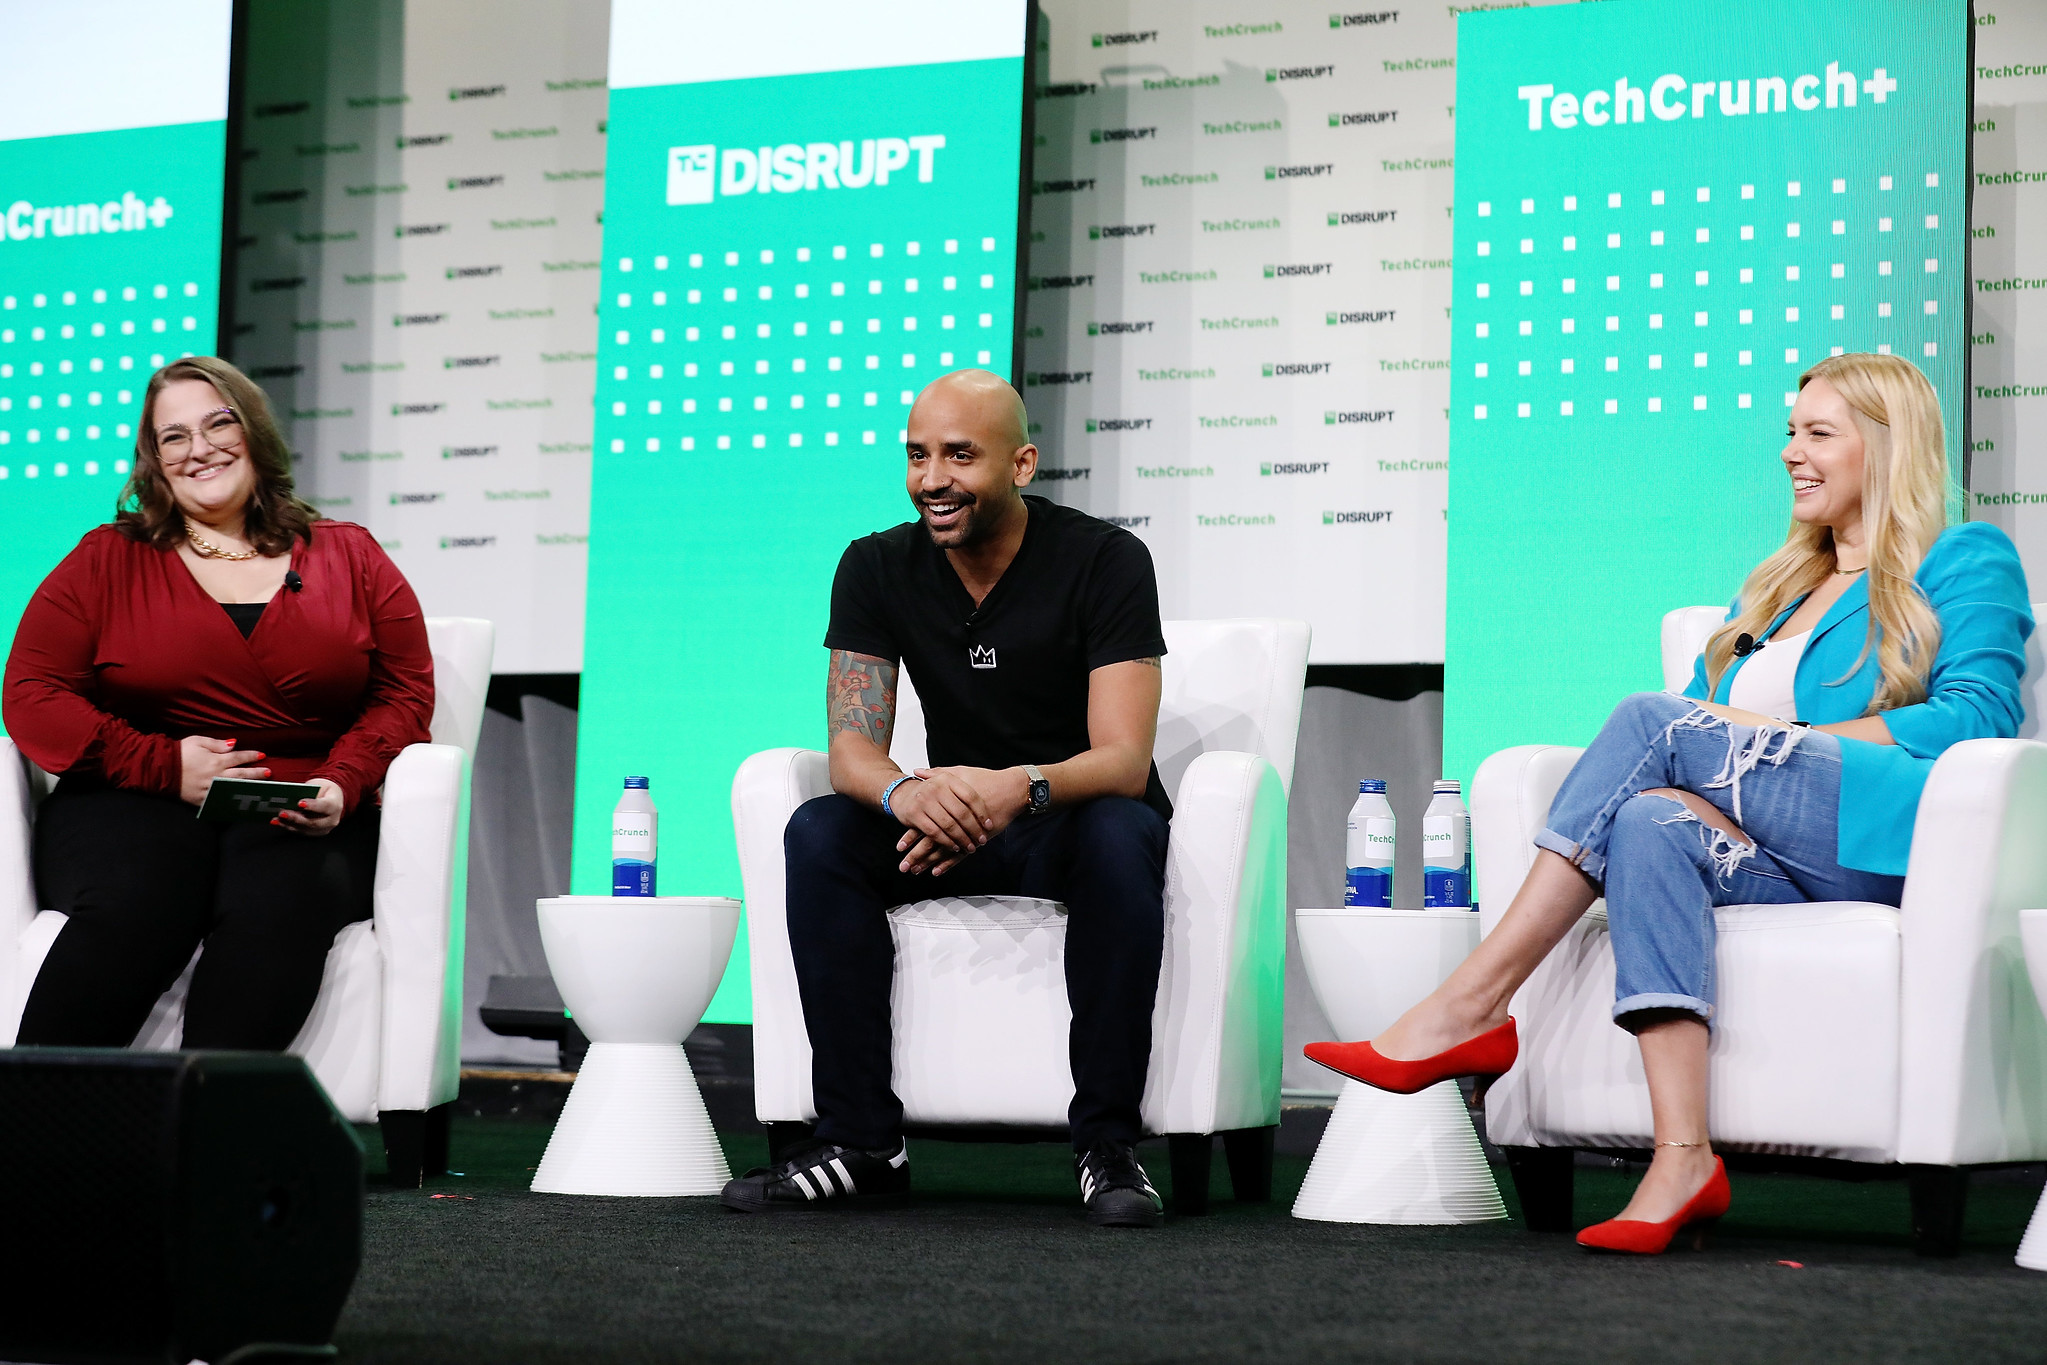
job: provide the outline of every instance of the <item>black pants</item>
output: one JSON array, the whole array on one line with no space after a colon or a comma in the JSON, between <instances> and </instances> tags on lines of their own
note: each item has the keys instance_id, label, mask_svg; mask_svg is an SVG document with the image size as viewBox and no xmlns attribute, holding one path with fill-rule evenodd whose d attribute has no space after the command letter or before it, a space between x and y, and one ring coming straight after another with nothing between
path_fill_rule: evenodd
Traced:
<instances>
[{"instance_id":1,"label":"black pants","mask_svg":"<svg viewBox=\"0 0 2047 1365\"><path fill-rule=\"evenodd\" d=\"M1068 1054L1076 1089L1069 1113L1073 1144L1081 1152L1102 1141L1135 1141L1141 1134L1140 1108L1151 1049L1151 1021L1163 951L1163 895L1168 826L1161 814L1135 799L1109 798L1020 818L941 878L903 875L895 847L903 826L836 793L812 800L796 810L785 832L788 928L812 1055L818 1135L841 1146L891 1147L901 1131L902 1105L892 1088L890 999L895 954L885 912L892 906L942 895L1015 894L1058 900L1067 905L1066 982L1073 1017Z\"/></svg>"},{"instance_id":2,"label":"black pants","mask_svg":"<svg viewBox=\"0 0 2047 1365\"><path fill-rule=\"evenodd\" d=\"M200 822L193 807L175 798L79 784L67 778L41 807L36 819L34 864L40 905L69 915L29 993L18 1040L23 1045L127 1047L203 941L185 1004L184 1048L283 1051L298 1034L316 1001L328 952L340 928L371 916L380 813L367 802L326 836L310 837L267 825Z\"/></svg>"}]
</instances>

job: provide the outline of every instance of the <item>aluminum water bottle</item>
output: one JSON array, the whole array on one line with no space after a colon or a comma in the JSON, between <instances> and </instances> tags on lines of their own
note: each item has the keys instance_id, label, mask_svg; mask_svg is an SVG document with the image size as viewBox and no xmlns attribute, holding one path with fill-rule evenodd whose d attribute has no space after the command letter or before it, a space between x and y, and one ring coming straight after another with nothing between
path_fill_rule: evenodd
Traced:
<instances>
[{"instance_id":1,"label":"aluminum water bottle","mask_svg":"<svg viewBox=\"0 0 2047 1365\"><path fill-rule=\"evenodd\" d=\"M1471 908L1470 815L1461 800L1459 781L1441 780L1434 783L1434 795L1423 821L1424 905L1428 908Z\"/></svg>"},{"instance_id":2,"label":"aluminum water bottle","mask_svg":"<svg viewBox=\"0 0 2047 1365\"><path fill-rule=\"evenodd\" d=\"M656 896L656 844L657 812L650 795L648 779L643 776L629 776L624 779L623 795L614 812L612 845L613 861L613 896Z\"/></svg>"},{"instance_id":3,"label":"aluminum water bottle","mask_svg":"<svg viewBox=\"0 0 2047 1365\"><path fill-rule=\"evenodd\" d=\"M1348 816L1346 844L1346 905L1391 908L1396 841L1395 817L1387 799L1385 781L1369 779L1359 782L1359 795Z\"/></svg>"}]
</instances>

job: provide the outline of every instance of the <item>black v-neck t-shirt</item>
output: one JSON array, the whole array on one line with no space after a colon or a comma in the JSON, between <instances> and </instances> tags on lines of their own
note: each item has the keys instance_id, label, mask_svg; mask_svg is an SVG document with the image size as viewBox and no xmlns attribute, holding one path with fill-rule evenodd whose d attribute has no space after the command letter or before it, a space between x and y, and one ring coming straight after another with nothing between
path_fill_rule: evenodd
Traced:
<instances>
[{"instance_id":1,"label":"black v-neck t-shirt","mask_svg":"<svg viewBox=\"0 0 2047 1365\"><path fill-rule=\"evenodd\" d=\"M841 558L833 586L826 647L901 663L913 681L926 716L929 759L934 766L1008 767L1061 762L1090 748L1087 720L1089 674L1096 667L1165 655L1155 575L1148 549L1138 537L1085 513L1026 494L1028 518L1018 554L978 608L949 561L918 520L852 542ZM1144 800L1169 819L1172 809L1154 763Z\"/></svg>"}]
</instances>

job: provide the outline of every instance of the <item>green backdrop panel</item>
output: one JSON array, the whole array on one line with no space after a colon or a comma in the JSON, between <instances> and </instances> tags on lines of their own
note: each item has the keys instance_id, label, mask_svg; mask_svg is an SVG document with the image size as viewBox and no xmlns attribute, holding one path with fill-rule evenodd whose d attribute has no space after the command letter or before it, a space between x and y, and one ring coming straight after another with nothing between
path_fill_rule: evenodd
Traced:
<instances>
[{"instance_id":1,"label":"green backdrop panel","mask_svg":"<svg viewBox=\"0 0 2047 1365\"><path fill-rule=\"evenodd\" d=\"M142 392L152 369L182 354L213 352L217 315L225 127L224 121L0 141L0 398L0 625L0 649L6 648L32 590L91 526L110 520L129 468Z\"/></svg>"},{"instance_id":2,"label":"green backdrop panel","mask_svg":"<svg viewBox=\"0 0 2047 1365\"><path fill-rule=\"evenodd\" d=\"M851 538L909 519L901 440L910 397L936 375L967 365L1010 373L1023 96L1021 58L619 90L611 97L585 656L579 729L573 886L584 895L609 891L610 815L626 774L647 774L660 813L659 889L666 894L741 894L729 806L731 778L750 753L777 746L824 747L825 624L832 571ZM708 1021L750 1021L748 962L743 933Z\"/></svg>"},{"instance_id":3,"label":"green backdrop panel","mask_svg":"<svg viewBox=\"0 0 2047 1365\"><path fill-rule=\"evenodd\" d=\"M1445 738L1445 771L1468 779L1486 755L1516 743L1586 743L1623 694L1659 688L1659 621L1670 608L1730 600L1748 569L1781 542L1789 522L1789 486L1778 456L1798 374L1831 351L1887 349L1922 366L1942 399L1954 469L1963 459L1969 12L1962 0L1820 0L1795 6L1739 0L1702 9L1684 0L1628 0L1624 3L1465 14L1460 20Z\"/></svg>"}]
</instances>

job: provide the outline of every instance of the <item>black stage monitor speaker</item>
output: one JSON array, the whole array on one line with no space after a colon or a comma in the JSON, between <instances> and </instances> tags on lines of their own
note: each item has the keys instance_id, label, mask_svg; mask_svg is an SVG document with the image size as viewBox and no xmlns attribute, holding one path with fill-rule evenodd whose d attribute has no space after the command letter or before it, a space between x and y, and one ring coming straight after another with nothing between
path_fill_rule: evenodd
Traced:
<instances>
[{"instance_id":1,"label":"black stage monitor speaker","mask_svg":"<svg viewBox=\"0 0 2047 1365\"><path fill-rule=\"evenodd\" d=\"M362 1145L298 1057L247 1053L170 1053L26 1048L0 1051L0 1360L96 1365L120 1362L219 1362L254 1342L313 1348L328 1341L359 1266L364 1179Z\"/></svg>"}]
</instances>

